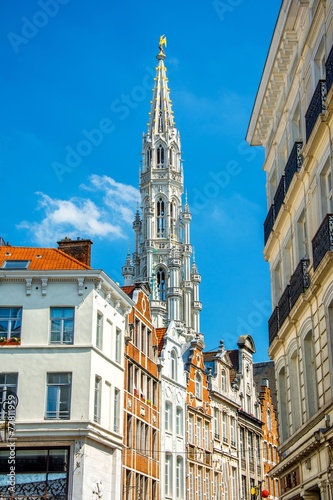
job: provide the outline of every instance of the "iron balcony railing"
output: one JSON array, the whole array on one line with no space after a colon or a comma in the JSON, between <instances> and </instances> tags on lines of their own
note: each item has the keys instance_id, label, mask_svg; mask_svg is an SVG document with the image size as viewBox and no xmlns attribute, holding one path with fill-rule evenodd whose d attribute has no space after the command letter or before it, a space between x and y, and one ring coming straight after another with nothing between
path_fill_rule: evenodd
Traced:
<instances>
[{"instance_id":1,"label":"iron balcony railing","mask_svg":"<svg viewBox=\"0 0 333 500\"><path fill-rule=\"evenodd\" d=\"M292 149L285 168L285 188L286 192L287 192L292 180L295 173L299 172L302 166L302 156L301 152L303 144L302 142L295 142L295 143Z\"/></svg>"},{"instance_id":2,"label":"iron balcony railing","mask_svg":"<svg viewBox=\"0 0 333 500\"><path fill-rule=\"evenodd\" d=\"M327 93L328 93L332 85L333 81L333 45L327 59L327 60L325 64L326 72L326 79Z\"/></svg>"},{"instance_id":3,"label":"iron balcony railing","mask_svg":"<svg viewBox=\"0 0 333 500\"><path fill-rule=\"evenodd\" d=\"M327 252L329 251L333 251L333 214L327 214L314 237L312 241L313 261L314 270L317 268Z\"/></svg>"},{"instance_id":4,"label":"iron balcony railing","mask_svg":"<svg viewBox=\"0 0 333 500\"><path fill-rule=\"evenodd\" d=\"M275 209L274 204L272 204L269 210L266 218L264 224L264 243L266 244L267 241L273 228L275 220Z\"/></svg>"},{"instance_id":5,"label":"iron balcony railing","mask_svg":"<svg viewBox=\"0 0 333 500\"><path fill-rule=\"evenodd\" d=\"M326 93L327 95L326 88L326 81L320 79L315 90L307 111L305 116L306 128L306 140L308 141L309 138L319 115L324 113L326 109L325 105Z\"/></svg>"},{"instance_id":6,"label":"iron balcony railing","mask_svg":"<svg viewBox=\"0 0 333 500\"><path fill-rule=\"evenodd\" d=\"M268 239L273 228L274 224L282 205L284 201L285 196L291 183L292 179L296 172L299 172L302 167L302 156L301 151L303 146L303 142L295 142L284 170L284 175L281 179L275 194L274 201L269 210L266 218L264 224L264 241L266 245Z\"/></svg>"},{"instance_id":7,"label":"iron balcony railing","mask_svg":"<svg viewBox=\"0 0 333 500\"><path fill-rule=\"evenodd\" d=\"M307 259L302 259L299 263L290 279L290 281L280 298L278 305L274 310L268 321L269 341L269 345L271 344L288 316L300 295L305 292L310 285L310 280L308 272L309 260Z\"/></svg>"},{"instance_id":8,"label":"iron balcony railing","mask_svg":"<svg viewBox=\"0 0 333 500\"><path fill-rule=\"evenodd\" d=\"M268 321L269 341L269 345L271 344L278 333L279 329L279 309L280 308L276 307L273 312Z\"/></svg>"},{"instance_id":9,"label":"iron balcony railing","mask_svg":"<svg viewBox=\"0 0 333 500\"><path fill-rule=\"evenodd\" d=\"M285 179L285 178L284 174L281 178L274 197L275 214L275 218L277 218L279 212L283 204L286 192Z\"/></svg>"},{"instance_id":10,"label":"iron balcony railing","mask_svg":"<svg viewBox=\"0 0 333 500\"><path fill-rule=\"evenodd\" d=\"M310 278L308 273L309 261L308 259L302 259L299 263L295 271L290 279L290 308L292 309L300 295L305 292L310 285Z\"/></svg>"},{"instance_id":11,"label":"iron balcony railing","mask_svg":"<svg viewBox=\"0 0 333 500\"><path fill-rule=\"evenodd\" d=\"M279 327L281 327L283 323L288 316L291 309L290 306L290 296L289 285L287 285L287 286L280 298L278 305L279 311Z\"/></svg>"}]
</instances>

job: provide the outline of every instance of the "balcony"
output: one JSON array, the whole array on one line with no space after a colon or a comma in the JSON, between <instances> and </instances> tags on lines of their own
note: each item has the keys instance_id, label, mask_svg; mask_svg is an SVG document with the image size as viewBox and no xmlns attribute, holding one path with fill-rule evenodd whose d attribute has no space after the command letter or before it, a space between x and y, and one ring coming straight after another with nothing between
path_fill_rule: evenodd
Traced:
<instances>
[{"instance_id":1,"label":"balcony","mask_svg":"<svg viewBox=\"0 0 333 500\"><path fill-rule=\"evenodd\" d=\"M307 259L302 259L298 265L290 279L289 283L280 298L278 305L274 310L268 321L269 341L269 345L272 343L283 323L288 316L300 295L305 292L310 285L310 280L308 272L309 260ZM333 215L332 217L332 230L333 228Z\"/></svg>"},{"instance_id":2,"label":"balcony","mask_svg":"<svg viewBox=\"0 0 333 500\"><path fill-rule=\"evenodd\" d=\"M314 237L312 241L313 261L314 270L317 268L328 251L333 251L333 214L327 214L322 223Z\"/></svg>"},{"instance_id":3,"label":"balcony","mask_svg":"<svg viewBox=\"0 0 333 500\"><path fill-rule=\"evenodd\" d=\"M310 285L310 280L308 272L309 260L307 259L302 259L299 263L295 271L290 279L290 308L292 309L297 300L301 294L305 292Z\"/></svg>"},{"instance_id":4,"label":"balcony","mask_svg":"<svg viewBox=\"0 0 333 500\"><path fill-rule=\"evenodd\" d=\"M332 85L333 81L333 47L332 47L326 62L325 64L326 72L326 79L327 93L328 93Z\"/></svg>"},{"instance_id":5,"label":"balcony","mask_svg":"<svg viewBox=\"0 0 333 500\"><path fill-rule=\"evenodd\" d=\"M316 123L317 119L319 115L324 113L326 109L325 105L326 93L327 95L326 88L326 81L320 79L315 90L309 106L305 116L306 128L306 140L308 141L312 131Z\"/></svg>"},{"instance_id":6,"label":"balcony","mask_svg":"<svg viewBox=\"0 0 333 500\"><path fill-rule=\"evenodd\" d=\"M264 239L265 245L267 241L273 228L275 220L275 208L273 203L270 208L264 223Z\"/></svg>"},{"instance_id":7,"label":"balcony","mask_svg":"<svg viewBox=\"0 0 333 500\"><path fill-rule=\"evenodd\" d=\"M279 312L279 327L281 327L283 323L288 316L291 309L290 304L290 288L288 284L280 299L278 304Z\"/></svg>"},{"instance_id":8,"label":"balcony","mask_svg":"<svg viewBox=\"0 0 333 500\"><path fill-rule=\"evenodd\" d=\"M285 188L286 192L287 192L295 173L299 172L302 166L302 156L301 151L303 146L303 142L295 142L291 152L284 170L285 174Z\"/></svg>"},{"instance_id":9,"label":"balcony","mask_svg":"<svg viewBox=\"0 0 333 500\"><path fill-rule=\"evenodd\" d=\"M279 330L279 309L280 308L276 307L273 312L268 321L269 339L269 345L272 343L277 334Z\"/></svg>"},{"instance_id":10,"label":"balcony","mask_svg":"<svg viewBox=\"0 0 333 500\"><path fill-rule=\"evenodd\" d=\"M275 218L277 218L279 212L283 204L286 192L285 181L285 176L283 175L280 181L275 194L274 198L275 214Z\"/></svg>"}]
</instances>

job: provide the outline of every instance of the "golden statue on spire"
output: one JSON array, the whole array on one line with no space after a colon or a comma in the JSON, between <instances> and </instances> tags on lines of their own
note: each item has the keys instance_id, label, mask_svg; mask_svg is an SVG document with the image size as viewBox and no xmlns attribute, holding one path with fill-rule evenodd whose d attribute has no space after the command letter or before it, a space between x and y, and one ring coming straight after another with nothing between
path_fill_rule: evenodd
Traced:
<instances>
[{"instance_id":1,"label":"golden statue on spire","mask_svg":"<svg viewBox=\"0 0 333 500\"><path fill-rule=\"evenodd\" d=\"M164 45L167 46L167 40L165 35L161 35L160 37L159 44L159 48L160 52L164 53L163 47Z\"/></svg>"}]
</instances>

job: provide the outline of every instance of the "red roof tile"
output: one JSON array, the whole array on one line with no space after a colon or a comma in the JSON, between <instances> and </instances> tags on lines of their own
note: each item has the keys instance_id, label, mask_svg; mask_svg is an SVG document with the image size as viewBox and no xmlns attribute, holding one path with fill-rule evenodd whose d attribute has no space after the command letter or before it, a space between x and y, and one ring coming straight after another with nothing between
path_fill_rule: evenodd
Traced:
<instances>
[{"instance_id":1,"label":"red roof tile","mask_svg":"<svg viewBox=\"0 0 333 500\"><path fill-rule=\"evenodd\" d=\"M47 248L0 246L0 270L7 260L30 261L27 270L81 270L90 269L92 268L82 263L59 249Z\"/></svg>"},{"instance_id":2,"label":"red roof tile","mask_svg":"<svg viewBox=\"0 0 333 500\"><path fill-rule=\"evenodd\" d=\"M163 327L165 328L156 328L156 334L158 342L158 354L160 355L161 352L164 344L164 336L167 330L167 328Z\"/></svg>"}]
</instances>

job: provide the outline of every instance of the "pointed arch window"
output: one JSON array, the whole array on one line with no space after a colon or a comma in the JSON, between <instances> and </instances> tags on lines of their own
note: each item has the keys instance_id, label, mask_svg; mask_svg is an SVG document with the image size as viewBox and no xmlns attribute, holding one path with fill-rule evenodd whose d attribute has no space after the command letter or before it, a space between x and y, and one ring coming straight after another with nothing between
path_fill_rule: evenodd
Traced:
<instances>
[{"instance_id":1,"label":"pointed arch window","mask_svg":"<svg viewBox=\"0 0 333 500\"><path fill-rule=\"evenodd\" d=\"M158 269L157 274L157 282L158 288L159 300L165 301L166 299L166 288L165 271L162 267Z\"/></svg>"},{"instance_id":2,"label":"pointed arch window","mask_svg":"<svg viewBox=\"0 0 333 500\"><path fill-rule=\"evenodd\" d=\"M162 197L159 197L157 201L157 237L159 238L164 237L165 233L165 203Z\"/></svg>"},{"instance_id":3,"label":"pointed arch window","mask_svg":"<svg viewBox=\"0 0 333 500\"><path fill-rule=\"evenodd\" d=\"M149 147L148 146L146 153L146 165L148 169L151 166L152 152L151 148Z\"/></svg>"},{"instance_id":4,"label":"pointed arch window","mask_svg":"<svg viewBox=\"0 0 333 500\"><path fill-rule=\"evenodd\" d=\"M172 236L175 232L176 224L176 205L174 200L173 199L170 203L170 232Z\"/></svg>"},{"instance_id":5,"label":"pointed arch window","mask_svg":"<svg viewBox=\"0 0 333 500\"><path fill-rule=\"evenodd\" d=\"M160 144L157 149L157 168L162 168L164 167L165 159L165 152L164 147Z\"/></svg>"}]
</instances>

